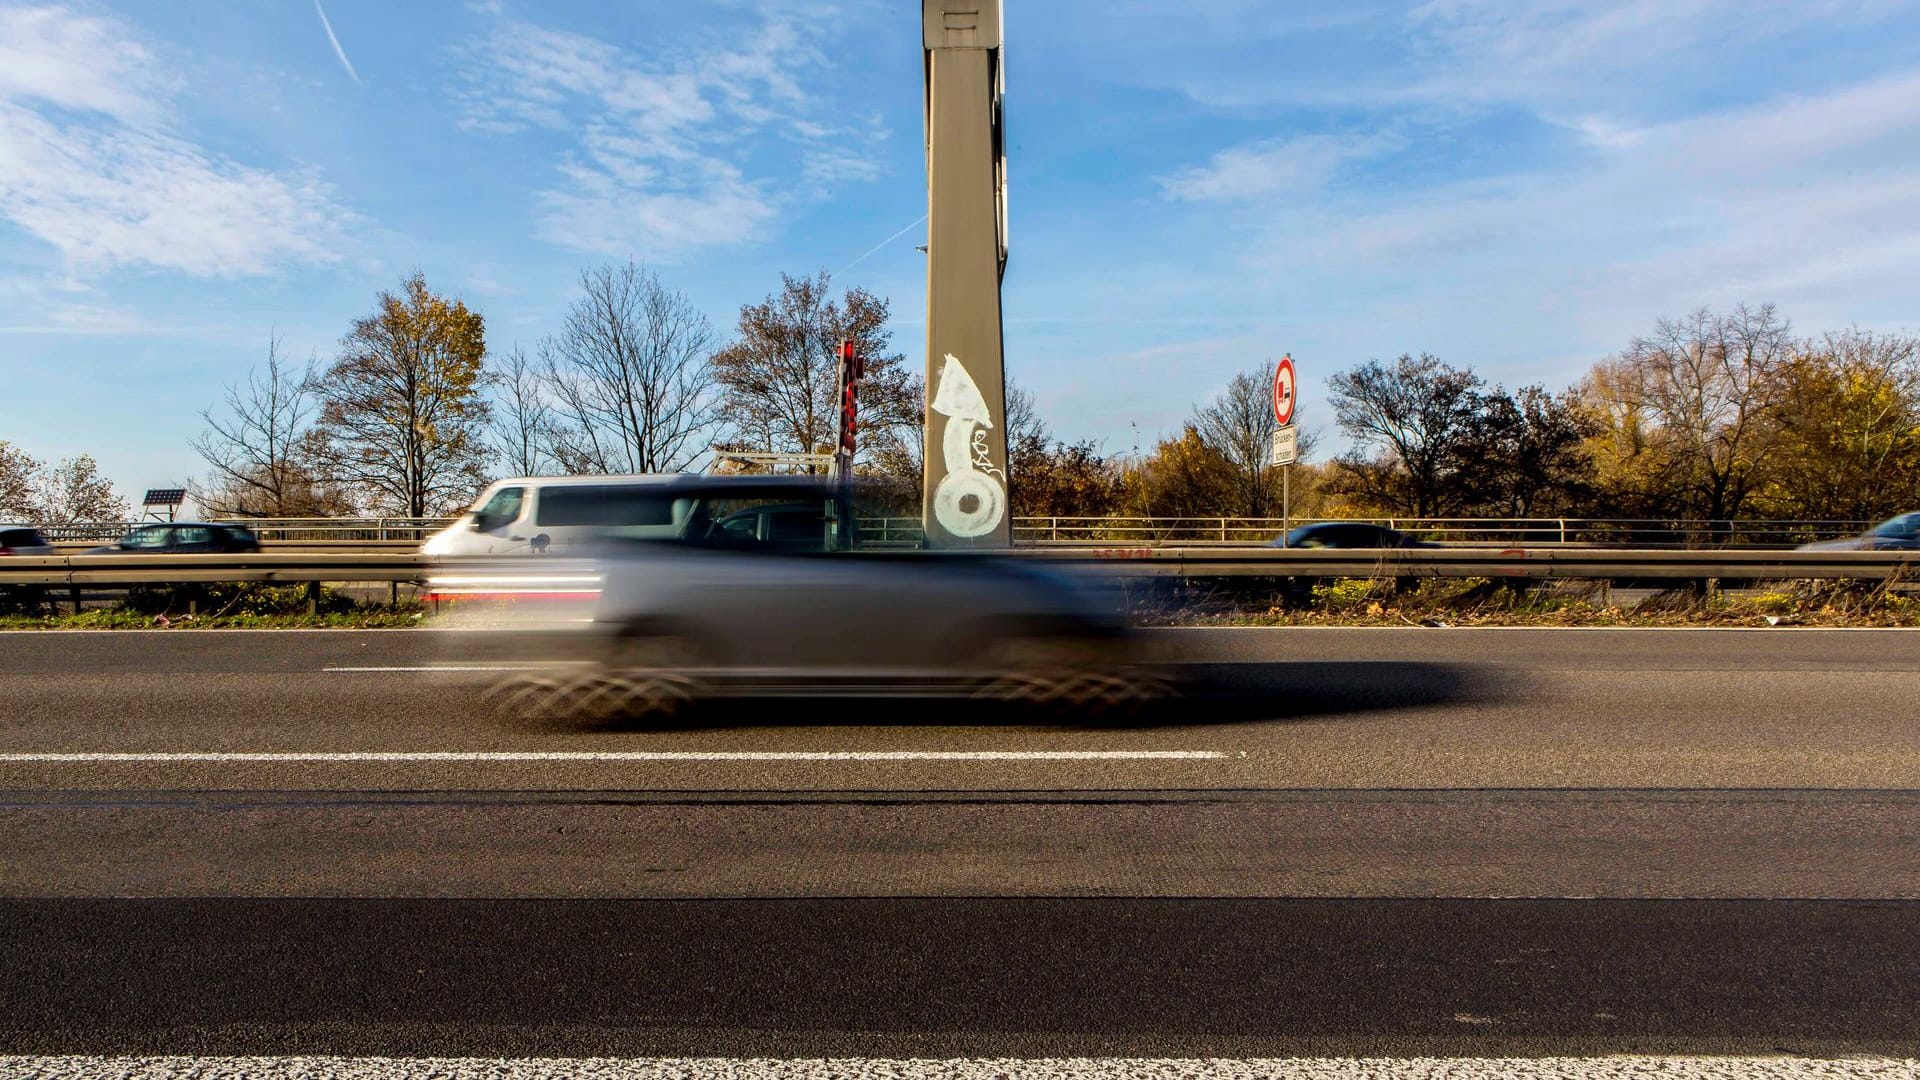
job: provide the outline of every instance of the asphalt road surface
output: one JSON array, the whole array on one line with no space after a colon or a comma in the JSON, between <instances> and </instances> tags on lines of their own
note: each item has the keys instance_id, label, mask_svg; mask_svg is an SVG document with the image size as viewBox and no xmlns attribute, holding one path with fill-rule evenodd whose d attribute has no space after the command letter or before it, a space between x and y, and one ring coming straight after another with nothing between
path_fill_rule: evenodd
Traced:
<instances>
[{"instance_id":1,"label":"asphalt road surface","mask_svg":"<svg viewBox=\"0 0 1920 1080\"><path fill-rule=\"evenodd\" d=\"M0 1054L927 1057L1217 1057L1703 1054L1920 1055L1920 635L1897 631L1166 631L1152 643L1192 693L1124 724L909 702L780 702L704 710L664 728L502 722L475 703L479 689L532 645L479 632L0 634Z\"/></svg>"}]
</instances>

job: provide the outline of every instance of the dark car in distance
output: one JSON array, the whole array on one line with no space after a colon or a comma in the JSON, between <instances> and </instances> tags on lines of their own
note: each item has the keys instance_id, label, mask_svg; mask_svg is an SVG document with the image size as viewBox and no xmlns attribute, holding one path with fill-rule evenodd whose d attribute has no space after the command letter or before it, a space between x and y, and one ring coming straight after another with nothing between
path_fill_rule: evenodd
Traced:
<instances>
[{"instance_id":1,"label":"dark car in distance","mask_svg":"<svg viewBox=\"0 0 1920 1080\"><path fill-rule=\"evenodd\" d=\"M34 528L26 526L0 525L0 556L15 555L45 555L54 553L54 549L47 539Z\"/></svg>"},{"instance_id":2,"label":"dark car in distance","mask_svg":"<svg viewBox=\"0 0 1920 1080\"><path fill-rule=\"evenodd\" d=\"M1405 548L1424 548L1435 546L1382 525L1364 522L1321 522L1294 528L1281 539L1274 540L1271 546L1294 548L1378 549Z\"/></svg>"},{"instance_id":3,"label":"dark car in distance","mask_svg":"<svg viewBox=\"0 0 1920 1080\"><path fill-rule=\"evenodd\" d=\"M91 549L85 554L179 554L248 553L261 551L261 543L252 531L240 525L196 522L152 523L136 527L118 542Z\"/></svg>"}]
</instances>

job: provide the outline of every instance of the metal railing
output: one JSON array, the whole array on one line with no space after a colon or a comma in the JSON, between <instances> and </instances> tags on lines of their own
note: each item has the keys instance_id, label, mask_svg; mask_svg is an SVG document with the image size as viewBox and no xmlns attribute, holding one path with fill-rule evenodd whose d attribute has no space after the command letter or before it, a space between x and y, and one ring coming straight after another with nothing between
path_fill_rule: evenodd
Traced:
<instances>
[{"instance_id":1,"label":"metal railing","mask_svg":"<svg viewBox=\"0 0 1920 1080\"><path fill-rule=\"evenodd\" d=\"M1485 518L1337 518L1374 523L1426 540L1452 544L1557 545L1599 547L1781 547L1862 534L1874 521L1718 521L1675 519ZM1014 518L1013 533L1016 545L1243 545L1272 543L1287 529L1328 519L1303 518L1053 516ZM415 544L452 522L453 518L308 518L236 520L269 544L296 544L315 548L329 543ZM115 541L142 522L36 526L55 544L101 544ZM920 519L911 517L868 517L860 520L863 538L887 546L919 542L925 537Z\"/></svg>"},{"instance_id":2,"label":"metal railing","mask_svg":"<svg viewBox=\"0 0 1920 1080\"><path fill-rule=\"evenodd\" d=\"M1823 579L1910 580L1920 567L1920 552L1876 551L1679 550L1430 548L1393 550L1237 548L1204 546L1086 548L1055 546L1016 549L1013 554L1052 565L1113 577L1486 577L1552 579ZM355 554L267 553L240 555L125 555L29 556L0 559L0 585L78 588L82 586L204 582L381 582L424 581L441 571L468 572L491 564L522 574L563 566L569 560L532 557L487 560L451 559L408 552L372 552ZM875 556L922 560L969 557L934 552L900 551Z\"/></svg>"}]
</instances>

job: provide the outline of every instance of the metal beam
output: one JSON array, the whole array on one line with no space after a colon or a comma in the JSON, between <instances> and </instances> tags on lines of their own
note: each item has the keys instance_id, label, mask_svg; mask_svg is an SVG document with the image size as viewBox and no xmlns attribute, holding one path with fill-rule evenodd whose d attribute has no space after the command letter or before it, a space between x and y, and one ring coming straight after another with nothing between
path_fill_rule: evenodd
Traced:
<instances>
[{"instance_id":1,"label":"metal beam","mask_svg":"<svg viewBox=\"0 0 1920 1080\"><path fill-rule=\"evenodd\" d=\"M1647 551L1572 548L1359 550L1196 547L1118 547L1102 549L1043 547L1013 549L1011 555L1095 575L1179 577L1493 577L1550 579L1653 578L1684 579L1914 579L1920 572L1920 551L1741 551L1737 550ZM10 557L0 560L0 584L49 586L222 581L407 581L447 574L508 574L525 579L593 573L590 561L528 558L459 559L418 554L369 552L361 554L270 553L239 555L103 555ZM936 559L950 556L901 550L849 557Z\"/></svg>"},{"instance_id":2,"label":"metal beam","mask_svg":"<svg viewBox=\"0 0 1920 1080\"><path fill-rule=\"evenodd\" d=\"M923 0L923 46L929 210L927 353L923 515L928 547L939 549L1008 547L1011 543L1011 516L1007 501L1007 445L1000 282L1006 256L1004 139L1002 132L1002 24L1000 0Z\"/></svg>"}]
</instances>

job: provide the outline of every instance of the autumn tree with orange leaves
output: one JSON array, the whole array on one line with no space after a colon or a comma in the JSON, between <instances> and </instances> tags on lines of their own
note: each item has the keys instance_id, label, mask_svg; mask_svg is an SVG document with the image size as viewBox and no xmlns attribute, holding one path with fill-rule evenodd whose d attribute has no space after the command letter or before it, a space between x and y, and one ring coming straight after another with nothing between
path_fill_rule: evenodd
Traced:
<instances>
[{"instance_id":1,"label":"autumn tree with orange leaves","mask_svg":"<svg viewBox=\"0 0 1920 1080\"><path fill-rule=\"evenodd\" d=\"M363 511L417 517L446 514L464 504L485 481L490 452L486 437L490 408L484 394L488 381L483 317L460 301L437 296L417 272L402 282L399 292L380 292L374 313L357 321L342 341L341 354L314 383L321 410L315 432L315 458L327 481L356 494Z\"/></svg>"}]
</instances>

